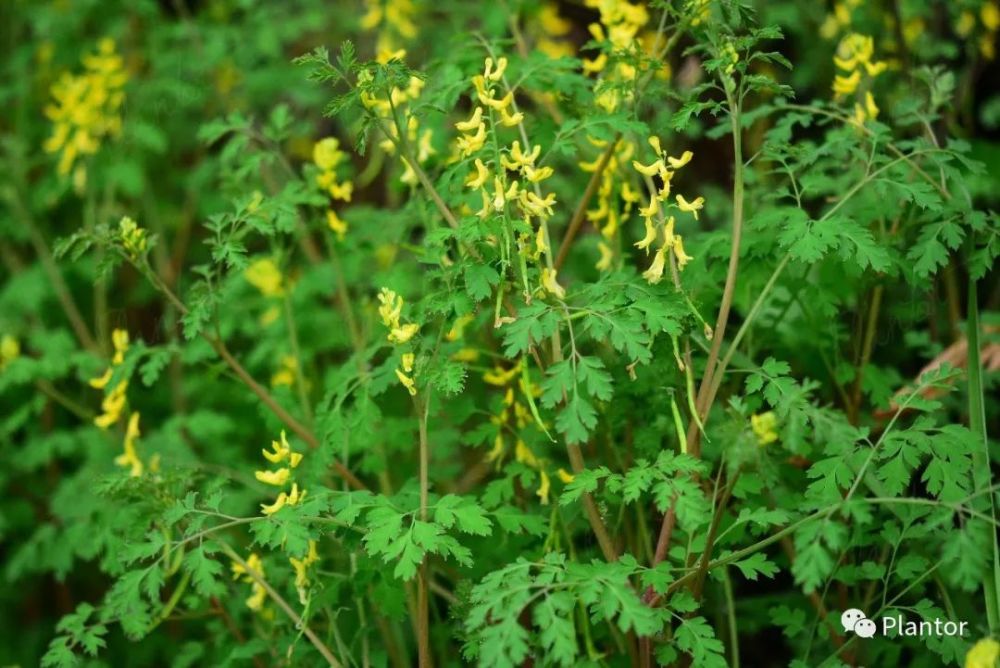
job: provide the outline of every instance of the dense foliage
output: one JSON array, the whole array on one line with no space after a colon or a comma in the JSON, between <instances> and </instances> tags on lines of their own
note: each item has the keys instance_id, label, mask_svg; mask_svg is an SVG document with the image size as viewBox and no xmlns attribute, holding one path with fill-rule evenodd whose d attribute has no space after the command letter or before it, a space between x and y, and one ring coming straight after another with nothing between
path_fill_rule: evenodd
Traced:
<instances>
[{"instance_id":1,"label":"dense foliage","mask_svg":"<svg viewBox=\"0 0 1000 668\"><path fill-rule=\"evenodd\" d=\"M996 54L1000 9L996 0L653 0L516 0L484 3L449 0L37 2L11 0L0 11L4 48L0 86L0 523L2 560L0 665L383 666L388 665L994 666L1000 654L1000 555L997 542L997 400L1000 222L1000 90ZM968 621L964 635L858 635L840 625L850 607L877 618Z\"/></svg>"}]
</instances>

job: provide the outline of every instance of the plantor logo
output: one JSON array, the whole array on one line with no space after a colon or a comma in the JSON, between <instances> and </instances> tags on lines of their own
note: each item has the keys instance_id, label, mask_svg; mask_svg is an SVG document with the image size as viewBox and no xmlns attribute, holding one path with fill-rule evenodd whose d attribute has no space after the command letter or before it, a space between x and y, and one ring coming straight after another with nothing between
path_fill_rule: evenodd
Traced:
<instances>
[{"instance_id":1,"label":"plantor logo","mask_svg":"<svg viewBox=\"0 0 1000 668\"><path fill-rule=\"evenodd\" d=\"M885 616L881 618L881 635L888 637L903 636L964 636L968 628L968 621L963 621L958 622L936 618L932 620L923 620L916 622L906 620L901 614L894 616ZM862 638L871 638L879 631L878 626L874 620L868 619L866 614L860 609L852 608L843 612L841 616L841 623L845 632L852 632Z\"/></svg>"},{"instance_id":2,"label":"plantor logo","mask_svg":"<svg viewBox=\"0 0 1000 668\"><path fill-rule=\"evenodd\" d=\"M868 619L865 613L859 609L852 608L843 612L841 616L841 622L845 632L852 632L863 638L870 638L874 636L877 630L877 626L873 620Z\"/></svg>"}]
</instances>

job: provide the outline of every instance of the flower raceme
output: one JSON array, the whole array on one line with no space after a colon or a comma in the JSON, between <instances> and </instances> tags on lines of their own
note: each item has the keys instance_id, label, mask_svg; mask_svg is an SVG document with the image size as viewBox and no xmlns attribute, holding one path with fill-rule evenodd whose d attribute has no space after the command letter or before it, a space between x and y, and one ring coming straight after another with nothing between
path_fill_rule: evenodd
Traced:
<instances>
[{"instance_id":1,"label":"flower raceme","mask_svg":"<svg viewBox=\"0 0 1000 668\"><path fill-rule=\"evenodd\" d=\"M239 580L251 584L251 596L245 600L245 605L251 610L258 613L263 611L263 607L267 597L266 589L254 578L251 572L259 578L264 579L264 566L258 554L252 552L245 560L246 566L235 561L231 566L231 570L234 580Z\"/></svg>"},{"instance_id":2,"label":"flower raceme","mask_svg":"<svg viewBox=\"0 0 1000 668\"><path fill-rule=\"evenodd\" d=\"M662 183L658 189L650 194L650 200L647 206L638 208L640 215L644 220L644 237L633 245L648 252L659 236L659 228L662 229L663 242L655 253L652 262L643 275L649 283L655 284L661 280L665 270L668 256L672 254L676 261L678 269L682 270L692 258L684 249L682 236L674 233L676 222L674 215L663 220L663 203L667 202L671 191L671 182L675 172L689 164L695 155L690 151L685 151L678 157L669 156L664 150L658 137L653 136L648 139L649 145L653 148L656 158L652 163L644 164L637 161L632 162L633 168L647 178L658 177ZM690 201L679 193L675 195L676 208L681 212L690 213L698 221L698 213L704 206L704 198L700 196Z\"/></svg>"},{"instance_id":3,"label":"flower raceme","mask_svg":"<svg viewBox=\"0 0 1000 668\"><path fill-rule=\"evenodd\" d=\"M870 90L873 80L886 69L887 65L884 61L873 60L875 48L873 37L851 32L841 40L833 58L834 64L838 70L833 83L835 97L840 98L853 95L859 98L854 107L855 121L859 124L876 119L880 111Z\"/></svg>"},{"instance_id":4,"label":"flower raceme","mask_svg":"<svg viewBox=\"0 0 1000 668\"><path fill-rule=\"evenodd\" d=\"M99 42L96 53L86 55L81 59L85 70L80 74L64 73L51 87L53 102L45 108L45 114L53 123L53 133L43 145L45 152L60 154L56 172L61 176L69 175L78 159L98 153L102 138L119 136L122 127L121 108L124 101L124 86L128 78L124 70L122 57L117 53L114 40L106 37ZM79 166L76 176L78 185L82 185L86 177L85 167Z\"/></svg>"},{"instance_id":5,"label":"flower raceme","mask_svg":"<svg viewBox=\"0 0 1000 668\"><path fill-rule=\"evenodd\" d=\"M102 412L94 420L95 425L102 429L106 429L119 421L126 402L126 393L128 385L127 379L121 379L111 391L106 393L101 406ZM124 356L129 346L129 336L127 330L121 329L115 329L112 333L112 343L114 351L111 364L101 376L90 379L88 384L95 389L106 390L116 368L124 362Z\"/></svg>"},{"instance_id":6,"label":"flower raceme","mask_svg":"<svg viewBox=\"0 0 1000 668\"><path fill-rule=\"evenodd\" d=\"M336 170L346 157L346 153L340 149L340 141L334 137L326 137L315 143L313 150L313 161L319 172L316 177L317 185L328 194L332 200L350 201L353 193L353 183L349 180L339 181ZM332 207L326 211L327 225L339 240L343 240L348 228L347 224L337 214Z\"/></svg>"},{"instance_id":7,"label":"flower raceme","mask_svg":"<svg viewBox=\"0 0 1000 668\"><path fill-rule=\"evenodd\" d=\"M272 441L271 450L262 449L262 456L269 462L273 464L283 464L287 462L287 466L272 470L259 470L255 472L255 478L265 484L281 488L285 487L292 478L292 472L301 462L304 455L292 451L284 430L280 433L280 441ZM286 506L294 506L301 502L306 496L306 490L300 490L297 482L293 482L290 490L280 492L272 504L260 504L263 515L272 515Z\"/></svg>"},{"instance_id":8,"label":"flower raceme","mask_svg":"<svg viewBox=\"0 0 1000 668\"><path fill-rule=\"evenodd\" d=\"M136 442L140 435L139 423L140 419L140 412L133 412L130 417L126 431L123 448L124 452L115 459L115 464L122 467L128 467L130 470L130 476L135 477L142 475L144 468L143 463L139 457L136 448Z\"/></svg>"},{"instance_id":9,"label":"flower raceme","mask_svg":"<svg viewBox=\"0 0 1000 668\"><path fill-rule=\"evenodd\" d=\"M389 329L388 341L396 346L407 344L419 330L419 325L415 323L402 323L402 310L404 303L402 297L390 289L382 287L378 297L380 302L379 313L383 325ZM415 355L411 352L404 352L401 357L400 365L395 371L397 378L412 396L418 394L413 374L415 361Z\"/></svg>"}]
</instances>

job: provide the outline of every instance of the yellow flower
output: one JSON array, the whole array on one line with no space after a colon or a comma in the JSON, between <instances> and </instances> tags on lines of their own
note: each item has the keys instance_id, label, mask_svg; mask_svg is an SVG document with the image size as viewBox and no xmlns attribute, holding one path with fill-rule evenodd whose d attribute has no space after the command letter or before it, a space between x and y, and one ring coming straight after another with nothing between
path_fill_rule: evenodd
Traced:
<instances>
[{"instance_id":1,"label":"yellow flower","mask_svg":"<svg viewBox=\"0 0 1000 668\"><path fill-rule=\"evenodd\" d=\"M112 365L120 365L124 360L124 355L127 351L129 346L129 335L126 329L117 328L112 331L112 343L115 352L112 361Z\"/></svg>"},{"instance_id":2,"label":"yellow flower","mask_svg":"<svg viewBox=\"0 0 1000 668\"><path fill-rule=\"evenodd\" d=\"M528 466L536 469L538 465L538 461L536 457L529 447L525 444L523 440L518 439L515 448L515 458L517 462L526 464Z\"/></svg>"},{"instance_id":3,"label":"yellow flower","mask_svg":"<svg viewBox=\"0 0 1000 668\"><path fill-rule=\"evenodd\" d=\"M562 483L567 484L574 480L574 476L567 471L563 468L558 468L557 474L559 478Z\"/></svg>"},{"instance_id":4,"label":"yellow flower","mask_svg":"<svg viewBox=\"0 0 1000 668\"><path fill-rule=\"evenodd\" d=\"M518 364L507 370L497 365L491 370L484 373L483 380L488 384L500 387L507 385L520 373L522 362L518 362Z\"/></svg>"},{"instance_id":5,"label":"yellow flower","mask_svg":"<svg viewBox=\"0 0 1000 668\"><path fill-rule=\"evenodd\" d=\"M117 54L114 40L106 38L99 42L97 52L82 57L84 72L77 75L65 73L51 86L52 103L45 108L45 114L53 123L52 135L42 144L46 153L60 153L57 170L60 177L71 173L76 159L97 153L103 137L114 137L120 134L122 125L121 110L124 100L124 86L127 80L122 57ZM85 169L81 166L78 172L81 182L85 177Z\"/></svg>"},{"instance_id":6,"label":"yellow flower","mask_svg":"<svg viewBox=\"0 0 1000 668\"><path fill-rule=\"evenodd\" d=\"M395 373L400 382L407 390L411 396L415 396L417 394L417 390L415 386L415 382L412 378L408 376L400 369L396 369Z\"/></svg>"},{"instance_id":7,"label":"yellow flower","mask_svg":"<svg viewBox=\"0 0 1000 668\"><path fill-rule=\"evenodd\" d=\"M647 166L642 164L637 161L633 160L632 163L633 168L640 172L643 175L652 177L660 173L665 167L665 166L662 160L657 160Z\"/></svg>"},{"instance_id":8,"label":"yellow flower","mask_svg":"<svg viewBox=\"0 0 1000 668\"><path fill-rule=\"evenodd\" d=\"M678 194L676 197L677 204L681 211L692 213L697 221L698 217L698 211L702 209L704 205L704 197L698 197L689 203L682 195Z\"/></svg>"},{"instance_id":9,"label":"yellow flower","mask_svg":"<svg viewBox=\"0 0 1000 668\"><path fill-rule=\"evenodd\" d=\"M339 240L343 240L348 230L348 224L339 217L333 209L328 209L326 212L327 223L329 228L336 234Z\"/></svg>"},{"instance_id":10,"label":"yellow flower","mask_svg":"<svg viewBox=\"0 0 1000 668\"><path fill-rule=\"evenodd\" d=\"M444 338L449 341L455 341L463 338L465 326L474 321L474 317L471 313L462 316L456 319L451 328Z\"/></svg>"},{"instance_id":11,"label":"yellow flower","mask_svg":"<svg viewBox=\"0 0 1000 668\"><path fill-rule=\"evenodd\" d=\"M409 323L392 328L387 338L391 343L400 344L408 342L419 330L419 325L413 323Z\"/></svg>"},{"instance_id":12,"label":"yellow flower","mask_svg":"<svg viewBox=\"0 0 1000 668\"><path fill-rule=\"evenodd\" d=\"M271 515L277 512L284 507L287 501L287 495L285 492L281 492L272 504L261 504L261 510L264 515Z\"/></svg>"},{"instance_id":13,"label":"yellow flower","mask_svg":"<svg viewBox=\"0 0 1000 668\"><path fill-rule=\"evenodd\" d=\"M486 129L485 124L480 123L475 134L471 135L466 134L458 138L457 143L462 157L466 157L480 150L485 145L486 135Z\"/></svg>"},{"instance_id":14,"label":"yellow flower","mask_svg":"<svg viewBox=\"0 0 1000 668\"><path fill-rule=\"evenodd\" d=\"M600 271L605 271L611 268L613 257L613 253L609 245L603 241L599 241L598 248L600 255L599 260L594 267Z\"/></svg>"},{"instance_id":15,"label":"yellow flower","mask_svg":"<svg viewBox=\"0 0 1000 668\"><path fill-rule=\"evenodd\" d=\"M983 4L980 11L980 17L983 24L986 29L992 32L997 31L1000 26L1000 9L996 2L991 1Z\"/></svg>"},{"instance_id":16,"label":"yellow flower","mask_svg":"<svg viewBox=\"0 0 1000 668\"><path fill-rule=\"evenodd\" d=\"M493 70L493 62L492 58L486 58L485 62L484 79L496 82L502 78L508 64L508 60L504 57L500 57L497 61L495 70Z\"/></svg>"},{"instance_id":17,"label":"yellow flower","mask_svg":"<svg viewBox=\"0 0 1000 668\"><path fill-rule=\"evenodd\" d=\"M378 311L384 326L391 328L398 327L401 311L404 303L402 298L395 292L387 288L382 287L378 296L380 306Z\"/></svg>"},{"instance_id":18,"label":"yellow flower","mask_svg":"<svg viewBox=\"0 0 1000 668\"><path fill-rule=\"evenodd\" d=\"M479 101L495 110L501 111L510 106L513 101L513 91L509 91L502 99L498 100L480 95Z\"/></svg>"},{"instance_id":19,"label":"yellow flower","mask_svg":"<svg viewBox=\"0 0 1000 668\"><path fill-rule=\"evenodd\" d=\"M538 183L550 177L554 172L553 168L549 166L542 167L537 169L531 166L525 166L524 171L525 176L530 183Z\"/></svg>"},{"instance_id":20,"label":"yellow flower","mask_svg":"<svg viewBox=\"0 0 1000 668\"><path fill-rule=\"evenodd\" d=\"M132 218L125 216L119 221L119 237L126 253L130 258L135 259L145 251L147 246L147 242L146 231L138 226Z\"/></svg>"},{"instance_id":21,"label":"yellow flower","mask_svg":"<svg viewBox=\"0 0 1000 668\"><path fill-rule=\"evenodd\" d=\"M866 110L867 114L870 119L875 119L878 115L880 110L876 105L872 94L870 91L866 93L865 100Z\"/></svg>"},{"instance_id":22,"label":"yellow flower","mask_svg":"<svg viewBox=\"0 0 1000 668\"><path fill-rule=\"evenodd\" d=\"M286 467L275 471L261 470L255 472L255 478L262 483L275 486L282 486L286 484L290 475L290 470Z\"/></svg>"},{"instance_id":23,"label":"yellow flower","mask_svg":"<svg viewBox=\"0 0 1000 668\"><path fill-rule=\"evenodd\" d=\"M968 652L965 659L965 668L995 668L1000 657L1000 643L991 638L983 638L976 643Z\"/></svg>"},{"instance_id":24,"label":"yellow flower","mask_svg":"<svg viewBox=\"0 0 1000 668\"><path fill-rule=\"evenodd\" d=\"M469 132L473 130L477 130L481 127L484 127L482 119L483 111L482 107L477 106L469 120L455 123L455 127L462 132Z\"/></svg>"},{"instance_id":25,"label":"yellow flower","mask_svg":"<svg viewBox=\"0 0 1000 668\"><path fill-rule=\"evenodd\" d=\"M850 95L856 90L860 82L861 76L860 70L855 70L850 76L846 77L840 75L836 75L834 80L833 87L834 92L840 95Z\"/></svg>"},{"instance_id":26,"label":"yellow flower","mask_svg":"<svg viewBox=\"0 0 1000 668\"><path fill-rule=\"evenodd\" d=\"M649 246L656 240L656 230L653 224L651 217L645 217L644 220L645 230L645 234L642 240L641 240L633 245L648 252Z\"/></svg>"},{"instance_id":27,"label":"yellow flower","mask_svg":"<svg viewBox=\"0 0 1000 668\"><path fill-rule=\"evenodd\" d=\"M649 205L646 207L640 207L639 212L640 216L648 219L656 215L659 210L659 200L655 197L651 197Z\"/></svg>"},{"instance_id":28,"label":"yellow flower","mask_svg":"<svg viewBox=\"0 0 1000 668\"><path fill-rule=\"evenodd\" d=\"M298 375L298 361L294 356L288 355L284 355L281 359L281 364L279 369L272 375L271 382L272 387L285 386L293 386Z\"/></svg>"},{"instance_id":29,"label":"yellow flower","mask_svg":"<svg viewBox=\"0 0 1000 668\"><path fill-rule=\"evenodd\" d=\"M246 601L247 607L255 611L260 611L266 599L266 591L253 576L263 579L264 575L263 563L257 553L251 553L245 561L246 567L239 563L235 562L231 564L231 571L234 580L241 580L251 584L252 595Z\"/></svg>"},{"instance_id":30,"label":"yellow flower","mask_svg":"<svg viewBox=\"0 0 1000 668\"><path fill-rule=\"evenodd\" d=\"M112 425L118 422L126 401L126 392L128 384L128 380L122 380L118 384L111 392L107 394L103 400L101 405L102 413L94 418L94 424L102 429L106 429Z\"/></svg>"},{"instance_id":31,"label":"yellow flower","mask_svg":"<svg viewBox=\"0 0 1000 668\"><path fill-rule=\"evenodd\" d=\"M272 441L272 452L265 449L262 450L262 454L266 459L272 463L278 463L286 459L291 452L290 446L287 440L286 433L282 430L280 436L280 441ZM297 465L297 462L292 464L293 467Z\"/></svg>"},{"instance_id":32,"label":"yellow flower","mask_svg":"<svg viewBox=\"0 0 1000 668\"><path fill-rule=\"evenodd\" d=\"M693 259L692 257L687 255L683 247L682 237L678 235L674 237L672 246L675 257L676 257L679 269L683 270L686 264Z\"/></svg>"},{"instance_id":33,"label":"yellow flower","mask_svg":"<svg viewBox=\"0 0 1000 668\"><path fill-rule=\"evenodd\" d=\"M21 349L18 340L9 334L5 334L0 339L0 371L9 363L20 356Z\"/></svg>"},{"instance_id":34,"label":"yellow flower","mask_svg":"<svg viewBox=\"0 0 1000 668\"><path fill-rule=\"evenodd\" d=\"M250 264L244 272L245 279L267 297L278 297L284 295L283 277L275 262L271 259L266 258L257 260Z\"/></svg>"},{"instance_id":35,"label":"yellow flower","mask_svg":"<svg viewBox=\"0 0 1000 668\"><path fill-rule=\"evenodd\" d=\"M304 490L300 491L297 483L293 483L291 489L286 498L286 505L295 506L304 499L308 491Z\"/></svg>"},{"instance_id":36,"label":"yellow flower","mask_svg":"<svg viewBox=\"0 0 1000 668\"><path fill-rule=\"evenodd\" d=\"M771 411L760 414L753 414L751 417L751 426L758 443L761 447L767 445L777 440L779 436L776 430L777 422L775 414Z\"/></svg>"},{"instance_id":37,"label":"yellow flower","mask_svg":"<svg viewBox=\"0 0 1000 668\"><path fill-rule=\"evenodd\" d=\"M289 557L289 561L292 566L295 573L295 577L294 584L299 595L299 600L302 605L306 605L307 601L306 591L309 584L308 576L307 572L310 566L319 560L315 540L310 540L307 554L302 558Z\"/></svg>"},{"instance_id":38,"label":"yellow flower","mask_svg":"<svg viewBox=\"0 0 1000 668\"><path fill-rule=\"evenodd\" d=\"M505 108L500 110L500 120L503 125L507 127L512 127L517 125L522 122L524 118L524 114L519 111L513 114L512 114Z\"/></svg>"},{"instance_id":39,"label":"yellow flower","mask_svg":"<svg viewBox=\"0 0 1000 668\"><path fill-rule=\"evenodd\" d=\"M651 284L656 284L661 281L664 272L666 257L666 253L669 247L666 243L655 253L653 262L650 267L643 273L643 277Z\"/></svg>"},{"instance_id":40,"label":"yellow flower","mask_svg":"<svg viewBox=\"0 0 1000 668\"><path fill-rule=\"evenodd\" d=\"M485 183L489 175L489 171L480 158L476 158L474 163L476 170L476 174L474 175L470 174L466 181L466 185L470 188L475 189L481 188Z\"/></svg>"},{"instance_id":41,"label":"yellow flower","mask_svg":"<svg viewBox=\"0 0 1000 668\"><path fill-rule=\"evenodd\" d=\"M679 169L688 164L693 157L693 152L687 150L682 153L680 158L667 157L667 160L673 169Z\"/></svg>"},{"instance_id":42,"label":"yellow flower","mask_svg":"<svg viewBox=\"0 0 1000 668\"><path fill-rule=\"evenodd\" d=\"M339 165L346 155L340 148L340 143L338 139L334 137L327 137L317 141L313 148L313 161L320 170L327 171L334 170Z\"/></svg>"},{"instance_id":43,"label":"yellow flower","mask_svg":"<svg viewBox=\"0 0 1000 668\"><path fill-rule=\"evenodd\" d=\"M536 494L540 499L542 505L548 505L549 501L550 481L549 477L545 471L541 469L540 474L540 483L539 488L536 492Z\"/></svg>"},{"instance_id":44,"label":"yellow flower","mask_svg":"<svg viewBox=\"0 0 1000 668\"><path fill-rule=\"evenodd\" d=\"M559 299L565 298L565 289L557 282L557 269L542 268L541 283L544 290Z\"/></svg>"},{"instance_id":45,"label":"yellow flower","mask_svg":"<svg viewBox=\"0 0 1000 668\"><path fill-rule=\"evenodd\" d=\"M955 27L955 31L958 36L963 38L967 37L975 27L976 21L974 14L966 9L961 14ZM983 10L985 11L986 6L984 5Z\"/></svg>"},{"instance_id":46,"label":"yellow flower","mask_svg":"<svg viewBox=\"0 0 1000 668\"><path fill-rule=\"evenodd\" d=\"M115 464L119 466L130 468L130 476L135 477L142 475L143 471L143 464L138 455L136 449L136 442L140 435L139 424L140 416L139 412L133 412L130 417L125 436L124 443L124 453L115 458Z\"/></svg>"}]
</instances>

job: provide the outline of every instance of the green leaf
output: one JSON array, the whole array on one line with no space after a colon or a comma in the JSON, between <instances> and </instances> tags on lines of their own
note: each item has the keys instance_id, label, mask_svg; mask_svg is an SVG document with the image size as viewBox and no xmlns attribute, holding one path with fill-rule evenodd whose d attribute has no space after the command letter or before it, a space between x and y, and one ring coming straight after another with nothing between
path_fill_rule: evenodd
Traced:
<instances>
[{"instance_id":1,"label":"green leaf","mask_svg":"<svg viewBox=\"0 0 1000 668\"><path fill-rule=\"evenodd\" d=\"M481 263L465 265L464 273L467 292L472 299L476 301L480 301L489 297L492 293L492 286L498 285L500 280L500 274L488 264Z\"/></svg>"}]
</instances>

